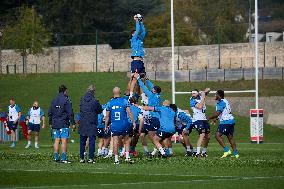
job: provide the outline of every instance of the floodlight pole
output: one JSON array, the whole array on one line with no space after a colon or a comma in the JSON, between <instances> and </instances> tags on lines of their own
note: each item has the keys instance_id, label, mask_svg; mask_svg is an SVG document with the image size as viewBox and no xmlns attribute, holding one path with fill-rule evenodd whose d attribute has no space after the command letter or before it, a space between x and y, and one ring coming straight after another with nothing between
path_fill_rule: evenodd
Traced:
<instances>
[{"instance_id":1,"label":"floodlight pole","mask_svg":"<svg viewBox=\"0 0 284 189\"><path fill-rule=\"evenodd\" d=\"M171 49L172 53L171 58L172 56L171 64L172 62L172 103L175 104L175 67L174 63L175 65L174 56L174 22L173 5L173 0L171 0Z\"/></svg>"},{"instance_id":2,"label":"floodlight pole","mask_svg":"<svg viewBox=\"0 0 284 189\"><path fill-rule=\"evenodd\" d=\"M258 56L259 52L258 47L258 0L255 0L255 108L257 112L257 122L256 120L257 128L257 134L258 134L257 139L257 143L258 145L260 141L259 120L259 111L258 96L259 94L258 89Z\"/></svg>"}]
</instances>

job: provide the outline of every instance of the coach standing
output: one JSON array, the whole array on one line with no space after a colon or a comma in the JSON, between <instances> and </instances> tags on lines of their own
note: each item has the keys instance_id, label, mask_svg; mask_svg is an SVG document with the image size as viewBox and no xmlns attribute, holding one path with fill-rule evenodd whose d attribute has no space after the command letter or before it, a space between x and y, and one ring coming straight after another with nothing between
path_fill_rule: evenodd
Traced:
<instances>
[{"instance_id":1,"label":"coach standing","mask_svg":"<svg viewBox=\"0 0 284 189\"><path fill-rule=\"evenodd\" d=\"M103 110L102 107L99 102L94 96L95 92L95 87L94 85L90 85L87 90L86 94L81 98L80 103L80 125L79 129L80 139L80 163L84 163L85 162L84 157L85 147L87 139L88 137L89 139L89 158L88 163L95 163L94 158L95 143L95 139L97 134L98 116Z\"/></svg>"},{"instance_id":2,"label":"coach standing","mask_svg":"<svg viewBox=\"0 0 284 189\"><path fill-rule=\"evenodd\" d=\"M67 154L66 156L67 148L67 143L69 136L70 130L69 128L70 124L75 124L71 122L73 121L72 117L73 113L72 110L72 106L69 98L67 95L67 90L66 86L62 85L59 88L59 94L55 97L51 103L51 105L48 112L49 120L49 125L51 126L54 140L54 160L59 163L59 143L61 139L61 147L62 151L61 160L62 163L69 163L71 162L67 160Z\"/></svg>"}]
</instances>

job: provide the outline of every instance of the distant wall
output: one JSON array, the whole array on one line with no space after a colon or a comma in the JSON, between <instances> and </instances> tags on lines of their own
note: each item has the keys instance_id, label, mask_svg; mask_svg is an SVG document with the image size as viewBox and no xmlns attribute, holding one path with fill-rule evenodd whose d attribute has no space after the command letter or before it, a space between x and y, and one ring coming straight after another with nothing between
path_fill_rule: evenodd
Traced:
<instances>
[{"instance_id":1,"label":"distant wall","mask_svg":"<svg viewBox=\"0 0 284 189\"><path fill-rule=\"evenodd\" d=\"M275 125L280 125L284 126L284 96L276 96L272 97L259 97L259 107L264 109L264 121L270 124ZM248 117L250 116L249 111L250 109L254 109L255 107L255 98L253 97L226 97L229 101L232 107L233 113L243 116ZM216 101L212 99L214 98L208 98L207 100L207 104L215 106Z\"/></svg>"},{"instance_id":2,"label":"distant wall","mask_svg":"<svg viewBox=\"0 0 284 189\"><path fill-rule=\"evenodd\" d=\"M28 72L32 73L37 71L38 73L57 72L85 72L96 71L96 45L83 45L81 46L71 46L53 47L47 50L45 55L33 56L32 55L28 56ZM219 67L219 54L218 45L202 45L198 46L185 46L175 47L175 65L177 70L194 70L207 68L208 69L215 69ZM220 67L223 69L227 69L250 68L254 66L254 43L237 43L233 44L220 44ZM98 45L97 62L97 70L101 72L110 71L128 71L130 66L130 49L113 49L108 45ZM284 42L275 42L271 43L259 43L259 67L284 67ZM146 48L145 51L145 60L144 60L147 71L167 71L171 70L171 47L163 47L161 48ZM2 69L3 73L6 73L7 69L6 65L9 65L9 71L14 74L14 65L16 65L16 73L22 73L22 59L20 55L12 50L2 50L2 54L1 58L2 62Z\"/></svg>"},{"instance_id":3,"label":"distant wall","mask_svg":"<svg viewBox=\"0 0 284 189\"><path fill-rule=\"evenodd\" d=\"M255 69L253 68L240 68L238 69L207 69L193 70L185 71L187 70L179 71L175 71L175 77L176 81L188 82L193 81L191 82L202 81L220 81L245 80L251 80L255 78ZM267 68L259 68L259 79L276 79L283 80L284 76L284 68L280 67L275 67L269 68L265 67ZM147 72L148 78L153 79L151 80L167 81L171 81L171 72L169 71L149 71L151 72Z\"/></svg>"}]
</instances>

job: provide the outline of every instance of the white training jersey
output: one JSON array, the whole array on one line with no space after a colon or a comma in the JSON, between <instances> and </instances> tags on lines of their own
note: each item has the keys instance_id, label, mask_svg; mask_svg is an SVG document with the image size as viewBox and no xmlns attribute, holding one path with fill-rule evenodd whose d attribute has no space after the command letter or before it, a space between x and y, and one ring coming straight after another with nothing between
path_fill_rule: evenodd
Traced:
<instances>
[{"instance_id":1,"label":"white training jersey","mask_svg":"<svg viewBox=\"0 0 284 189\"><path fill-rule=\"evenodd\" d=\"M141 112L143 116L144 124L149 125L150 125L151 116L149 111L148 111L141 109Z\"/></svg>"},{"instance_id":2,"label":"white training jersey","mask_svg":"<svg viewBox=\"0 0 284 189\"><path fill-rule=\"evenodd\" d=\"M42 123L41 122L41 117L45 115L44 114L41 108L39 106L37 109L31 108L30 109L28 113L29 119L29 123L38 124Z\"/></svg>"},{"instance_id":3,"label":"white training jersey","mask_svg":"<svg viewBox=\"0 0 284 189\"><path fill-rule=\"evenodd\" d=\"M18 118L19 112L21 112L21 111L20 107L16 104L12 107L11 105L8 106L8 110L9 114L8 115L9 121L16 121Z\"/></svg>"},{"instance_id":4,"label":"white training jersey","mask_svg":"<svg viewBox=\"0 0 284 189\"><path fill-rule=\"evenodd\" d=\"M205 113L206 109L206 105L204 103L204 107L203 105L202 109L199 109L195 107L196 105L197 104L201 102L202 98L203 97L199 96L196 98L191 97L190 100L190 106L192 110L193 114L192 121L194 122L200 120L207 120Z\"/></svg>"},{"instance_id":5,"label":"white training jersey","mask_svg":"<svg viewBox=\"0 0 284 189\"><path fill-rule=\"evenodd\" d=\"M225 99L221 99L221 100L217 102L216 109L217 112L218 110L221 114L218 117L220 121L220 123L229 121L230 120L234 121L234 117L231 112L232 111L231 108L230 103Z\"/></svg>"}]
</instances>

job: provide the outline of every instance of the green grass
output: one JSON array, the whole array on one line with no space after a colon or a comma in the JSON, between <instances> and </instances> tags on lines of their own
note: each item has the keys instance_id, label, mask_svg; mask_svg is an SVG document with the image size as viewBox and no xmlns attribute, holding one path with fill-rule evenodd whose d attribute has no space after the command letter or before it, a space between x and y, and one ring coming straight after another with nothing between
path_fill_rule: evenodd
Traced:
<instances>
[{"instance_id":1,"label":"green grass","mask_svg":"<svg viewBox=\"0 0 284 189\"><path fill-rule=\"evenodd\" d=\"M0 188L129 188L227 188L284 188L284 130L267 125L264 126L265 144L249 144L249 119L244 117L237 117L236 132L236 140L241 157L237 160L229 158L221 160L222 150L217 143L213 135L208 149L209 157L205 159L183 158L183 149L180 144L174 144L174 156L168 159L147 159L140 154L133 165L123 163L117 166L112 164L113 160L97 159L97 165L78 164L78 135L76 131L70 137L76 141L69 144L68 158L74 162L70 165L60 164L52 162L52 150L49 129L41 130L40 150L30 149L24 149L25 141L19 141L15 149L8 148L8 143L0 143ZM30 75L26 78L19 75L0 76L0 112L5 110L10 96L14 97L25 114L34 99L38 99L42 107L47 111L50 102L57 93L57 87L61 84L66 84L73 103L74 111L78 113L80 97L85 93L88 84L95 83L97 90L97 98L104 104L111 96L112 88L116 85L124 89L127 83L126 73L72 73L68 74L48 74ZM209 86L214 90L221 88L229 90L249 89L253 88L253 81L236 81L232 82L182 83L177 83L177 90L182 91ZM260 81L260 96L272 96L283 95L284 90L283 81ZM156 82L162 87L164 99L170 99L171 93L170 82ZM177 105L188 110L188 95L181 95L177 97ZM194 131L190 136L194 144L198 136ZM217 126L211 126L213 134ZM213 111L213 107L208 107L209 113ZM139 143L138 150L142 153L142 148ZM269 86L270 91L266 90Z\"/></svg>"}]
</instances>

